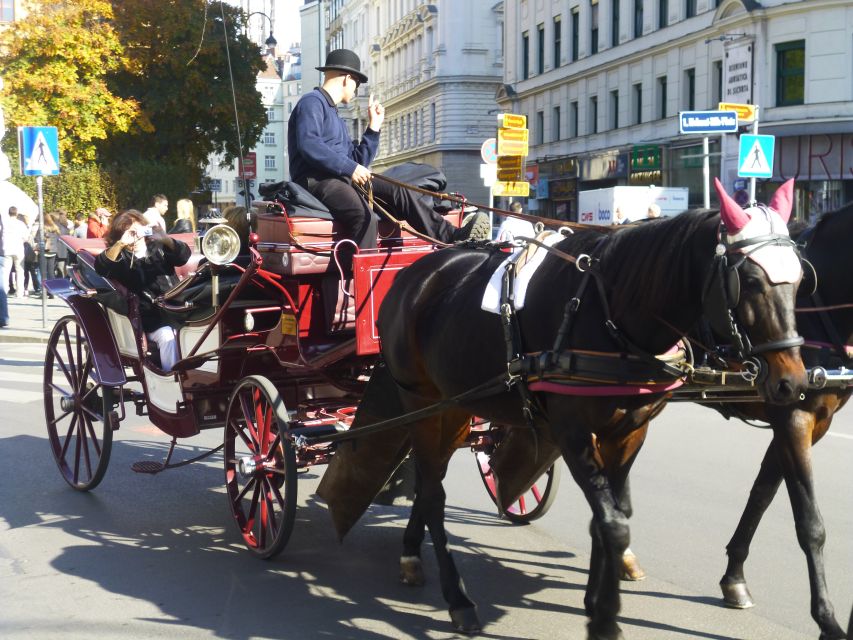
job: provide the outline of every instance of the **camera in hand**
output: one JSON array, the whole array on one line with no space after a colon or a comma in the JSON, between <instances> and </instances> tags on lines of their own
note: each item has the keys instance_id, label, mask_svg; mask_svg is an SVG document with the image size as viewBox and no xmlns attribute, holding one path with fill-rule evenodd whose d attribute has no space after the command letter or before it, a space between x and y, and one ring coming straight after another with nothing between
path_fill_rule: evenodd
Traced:
<instances>
[{"instance_id":1,"label":"camera in hand","mask_svg":"<svg viewBox=\"0 0 853 640\"><path fill-rule=\"evenodd\" d=\"M147 237L152 235L153 233L152 227L148 226L146 226L141 228L138 234L141 237Z\"/></svg>"}]
</instances>

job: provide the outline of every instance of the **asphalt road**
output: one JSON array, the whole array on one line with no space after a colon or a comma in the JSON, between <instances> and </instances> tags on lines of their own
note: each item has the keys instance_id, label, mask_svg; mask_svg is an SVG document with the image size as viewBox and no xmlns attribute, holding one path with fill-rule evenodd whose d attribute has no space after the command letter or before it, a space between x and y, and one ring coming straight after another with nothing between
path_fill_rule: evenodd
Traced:
<instances>
[{"instance_id":1,"label":"asphalt road","mask_svg":"<svg viewBox=\"0 0 853 640\"><path fill-rule=\"evenodd\" d=\"M118 432L108 475L94 493L82 494L69 489L56 470L48 448L40 399L41 345L0 344L0 455L5 467L0 489L0 638L86 638L452 638L431 552L424 553L429 582L425 588L407 588L397 582L397 561L407 509L374 506L341 545L336 538L324 505L312 494L323 468L301 474L296 528L284 553L274 561L256 561L243 548L225 501L220 457L151 477L131 472L134 460L163 458L169 439L141 418L128 419ZM725 565L724 547L736 522L770 434L723 419L710 410L691 405L671 405L655 423L632 476L635 513L632 523L632 546L650 576L643 582L625 584L621 624L628 640L708 639L795 640L819 637L810 615L805 561L796 541L787 497L783 489L760 527L746 574L758 606L746 612L721 607L717 584ZM471 596L479 603L485 638L584 638L583 592L588 561L588 507L565 471L557 503L546 516L531 526L516 526L496 518L469 453L461 450L453 460L446 485L448 496L447 524L456 558ZM828 533L826 552L829 587L843 625L853 600L853 501L852 496L853 422L848 408L813 454L819 497ZM218 430L186 441L181 453L189 456L219 443Z\"/></svg>"}]
</instances>

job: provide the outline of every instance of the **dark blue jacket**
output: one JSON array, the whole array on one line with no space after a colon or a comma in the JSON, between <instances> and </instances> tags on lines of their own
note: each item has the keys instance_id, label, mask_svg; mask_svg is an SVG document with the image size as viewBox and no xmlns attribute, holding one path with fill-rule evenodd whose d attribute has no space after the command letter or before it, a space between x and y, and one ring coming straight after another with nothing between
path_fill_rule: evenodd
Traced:
<instances>
[{"instance_id":1,"label":"dark blue jacket","mask_svg":"<svg viewBox=\"0 0 853 640\"><path fill-rule=\"evenodd\" d=\"M288 130L288 146L291 180L299 182L307 178L323 179L333 177L350 177L358 164L368 167L377 153L380 133L366 129L360 143L356 144L351 138L347 125L338 113L336 106L327 92L319 87L300 98L289 119Z\"/></svg>"}]
</instances>

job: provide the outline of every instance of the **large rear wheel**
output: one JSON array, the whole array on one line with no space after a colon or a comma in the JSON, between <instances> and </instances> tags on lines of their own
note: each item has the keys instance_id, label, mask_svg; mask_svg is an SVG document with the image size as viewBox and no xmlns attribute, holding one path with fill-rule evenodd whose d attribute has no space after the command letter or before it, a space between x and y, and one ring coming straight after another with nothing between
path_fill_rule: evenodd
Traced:
<instances>
[{"instance_id":1,"label":"large rear wheel","mask_svg":"<svg viewBox=\"0 0 853 640\"><path fill-rule=\"evenodd\" d=\"M102 480L109 463L112 441L112 417L114 389L99 383L94 366L90 345L82 328L74 316L66 316L59 320L50 335L45 358L44 379L44 398L47 429L52 452L60 472L68 484L76 490L85 491L95 488Z\"/></svg>"},{"instance_id":2,"label":"large rear wheel","mask_svg":"<svg viewBox=\"0 0 853 640\"><path fill-rule=\"evenodd\" d=\"M289 421L288 414L278 391L269 380L261 376L249 376L241 381L233 392L229 403L224 440L224 456L226 489L232 514L249 551L260 558L272 558L283 550L291 534L295 517L297 494L297 475L295 453L289 440L283 437Z\"/></svg>"}]
</instances>

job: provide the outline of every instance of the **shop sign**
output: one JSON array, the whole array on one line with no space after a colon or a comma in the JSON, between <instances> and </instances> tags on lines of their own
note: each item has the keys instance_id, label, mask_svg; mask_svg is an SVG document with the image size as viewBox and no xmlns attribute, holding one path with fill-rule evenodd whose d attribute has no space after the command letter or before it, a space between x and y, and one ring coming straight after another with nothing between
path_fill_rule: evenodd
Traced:
<instances>
[{"instance_id":1,"label":"shop sign","mask_svg":"<svg viewBox=\"0 0 853 640\"><path fill-rule=\"evenodd\" d=\"M630 167L632 173L643 171L659 170L661 167L661 150L659 146L653 145L636 145L632 147Z\"/></svg>"},{"instance_id":2,"label":"shop sign","mask_svg":"<svg viewBox=\"0 0 853 640\"><path fill-rule=\"evenodd\" d=\"M582 158L579 163L580 165L579 176L581 180L590 181L614 178L627 176L627 167L628 165L627 154L621 154L618 152L615 151L587 158Z\"/></svg>"},{"instance_id":3,"label":"shop sign","mask_svg":"<svg viewBox=\"0 0 853 640\"><path fill-rule=\"evenodd\" d=\"M723 72L724 96L725 102L742 103L752 103L753 45L751 41L738 43L727 43Z\"/></svg>"},{"instance_id":4,"label":"shop sign","mask_svg":"<svg viewBox=\"0 0 853 640\"><path fill-rule=\"evenodd\" d=\"M853 132L843 134L827 134L781 137L777 137L774 166L774 179L785 180L789 178L800 180L853 180Z\"/></svg>"},{"instance_id":5,"label":"shop sign","mask_svg":"<svg viewBox=\"0 0 853 640\"><path fill-rule=\"evenodd\" d=\"M576 197L577 189L576 179L562 179L560 180L550 180L549 182L550 200L557 201L572 200Z\"/></svg>"}]
</instances>

